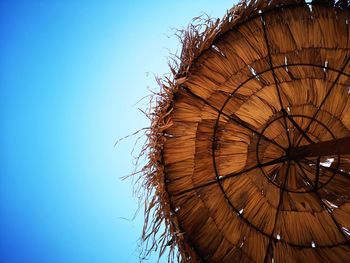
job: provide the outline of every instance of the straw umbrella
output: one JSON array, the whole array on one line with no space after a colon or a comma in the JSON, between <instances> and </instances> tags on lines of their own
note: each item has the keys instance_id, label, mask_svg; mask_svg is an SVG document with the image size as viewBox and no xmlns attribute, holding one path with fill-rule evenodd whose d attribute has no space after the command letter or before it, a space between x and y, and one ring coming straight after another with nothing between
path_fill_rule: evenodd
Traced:
<instances>
[{"instance_id":1,"label":"straw umbrella","mask_svg":"<svg viewBox=\"0 0 350 263\"><path fill-rule=\"evenodd\" d=\"M161 82L162 87L157 104L151 113L152 123L146 147L149 161L143 170L143 186L146 190L145 223L143 238L148 244L147 249L160 249L160 253L169 252L169 261L175 260L173 251L177 251L179 262L350 262L350 25L349 1L271 1L261 0L242 2L230 10L222 20L209 20L191 27L182 35L183 47L178 66L172 69L174 76Z\"/></svg>"}]
</instances>

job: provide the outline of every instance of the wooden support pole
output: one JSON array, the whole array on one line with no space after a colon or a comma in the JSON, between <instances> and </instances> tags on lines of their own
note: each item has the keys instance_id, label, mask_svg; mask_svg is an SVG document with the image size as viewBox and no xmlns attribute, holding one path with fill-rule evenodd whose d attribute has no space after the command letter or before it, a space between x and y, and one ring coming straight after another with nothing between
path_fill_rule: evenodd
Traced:
<instances>
[{"instance_id":1,"label":"wooden support pole","mask_svg":"<svg viewBox=\"0 0 350 263\"><path fill-rule=\"evenodd\" d=\"M348 137L322 142L306 145L295 148L291 148L287 153L288 157L292 159L300 159L304 157L315 157L337 155L346 154L350 154L350 136Z\"/></svg>"}]
</instances>

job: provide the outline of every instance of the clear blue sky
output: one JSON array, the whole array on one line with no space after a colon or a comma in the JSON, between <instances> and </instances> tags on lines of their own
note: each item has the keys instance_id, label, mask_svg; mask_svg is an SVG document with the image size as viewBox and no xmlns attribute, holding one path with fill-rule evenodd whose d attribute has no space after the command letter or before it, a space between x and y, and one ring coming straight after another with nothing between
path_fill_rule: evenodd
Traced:
<instances>
[{"instance_id":1,"label":"clear blue sky","mask_svg":"<svg viewBox=\"0 0 350 263\"><path fill-rule=\"evenodd\" d=\"M73 1L29 1L24 2L0 0L0 133L0 262L99 262L138 262L137 242L142 228L141 214L133 222L122 218L132 218L138 203L132 196L131 181L121 181L120 177L133 171L131 153L135 137L121 142L117 147L112 146L117 139L148 125L147 119L136 108L146 108L146 101L134 105L139 99L148 94L147 87L156 87L153 75L160 75L167 72L167 57L170 51L175 52L179 46L171 28L182 28L194 17L204 12L215 17L221 17L232 5L232 1L199 0L195 1ZM151 257L148 262L156 262L155 257Z\"/></svg>"}]
</instances>

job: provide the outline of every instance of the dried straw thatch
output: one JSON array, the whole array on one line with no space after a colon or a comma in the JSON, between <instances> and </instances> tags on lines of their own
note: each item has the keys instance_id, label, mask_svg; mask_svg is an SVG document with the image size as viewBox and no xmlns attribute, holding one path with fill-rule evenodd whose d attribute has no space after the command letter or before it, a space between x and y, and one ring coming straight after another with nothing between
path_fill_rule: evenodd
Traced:
<instances>
[{"instance_id":1,"label":"dried straw thatch","mask_svg":"<svg viewBox=\"0 0 350 263\"><path fill-rule=\"evenodd\" d=\"M152 126L149 131L147 144L144 149L149 161L142 171L142 186L146 191L144 238L147 251L157 249L162 253L170 253L169 259L187 262L350 262L350 142L350 5L348 1L332 1L320 0L309 3L296 0L256 1L242 2L230 10L222 20L210 20L198 25L193 25L182 35L183 47L178 66L172 68L173 78L161 82L162 87L157 104L151 113Z\"/></svg>"}]
</instances>

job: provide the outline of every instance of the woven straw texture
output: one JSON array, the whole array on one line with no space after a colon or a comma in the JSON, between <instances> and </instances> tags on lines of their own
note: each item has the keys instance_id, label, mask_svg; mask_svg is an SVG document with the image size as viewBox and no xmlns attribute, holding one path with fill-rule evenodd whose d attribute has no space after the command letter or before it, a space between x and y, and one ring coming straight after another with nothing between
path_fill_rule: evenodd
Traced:
<instances>
[{"instance_id":1,"label":"woven straw texture","mask_svg":"<svg viewBox=\"0 0 350 263\"><path fill-rule=\"evenodd\" d=\"M348 2L317 1L310 3L299 1L253 1L241 3L229 11L222 20L208 21L199 29L195 25L183 34L183 47L178 67L172 69L174 77L163 82L159 100L151 115L152 124L147 145L149 162L143 169L143 186L146 190L146 219L143 238L148 244L147 249L160 249L160 253L169 252L169 261L196 262L350 262L350 154L329 152L321 156L292 154L290 149L350 137L350 14ZM165 221L165 228L160 227Z\"/></svg>"}]
</instances>

